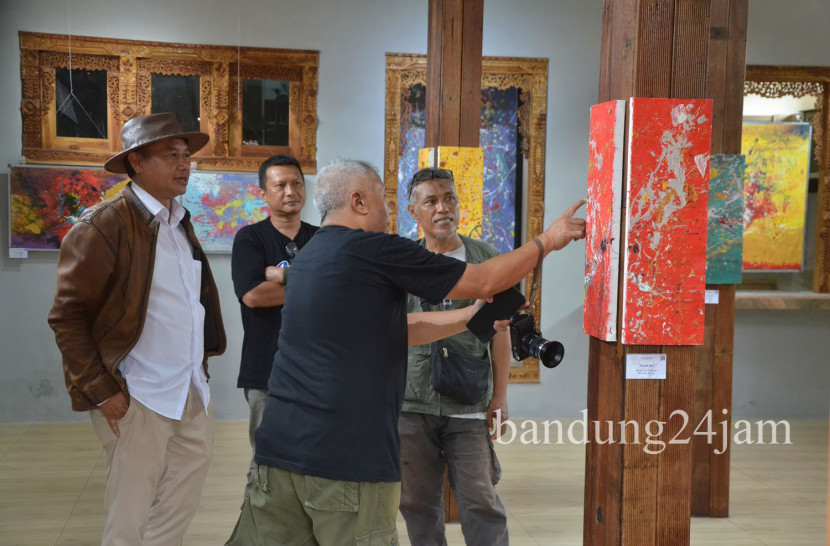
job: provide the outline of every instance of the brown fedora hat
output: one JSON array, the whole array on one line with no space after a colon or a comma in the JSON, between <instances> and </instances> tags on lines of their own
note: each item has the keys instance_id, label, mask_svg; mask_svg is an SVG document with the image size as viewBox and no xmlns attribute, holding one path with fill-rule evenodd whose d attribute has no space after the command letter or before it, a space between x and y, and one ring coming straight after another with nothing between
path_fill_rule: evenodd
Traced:
<instances>
[{"instance_id":1,"label":"brown fedora hat","mask_svg":"<svg viewBox=\"0 0 830 546\"><path fill-rule=\"evenodd\" d=\"M104 165L105 170L114 173L127 173L123 162L129 153L142 147L156 142L173 138L180 138L185 140L191 154L195 153L207 144L209 137L206 133L198 132L183 132L173 113L159 113L129 119L124 125L121 131L122 152L109 158Z\"/></svg>"}]
</instances>

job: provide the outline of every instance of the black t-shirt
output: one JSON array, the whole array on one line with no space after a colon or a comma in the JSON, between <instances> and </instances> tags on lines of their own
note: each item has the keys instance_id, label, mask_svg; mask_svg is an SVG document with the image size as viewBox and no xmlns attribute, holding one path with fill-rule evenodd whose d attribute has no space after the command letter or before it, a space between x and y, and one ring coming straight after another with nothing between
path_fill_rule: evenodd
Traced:
<instances>
[{"instance_id":1,"label":"black t-shirt","mask_svg":"<svg viewBox=\"0 0 830 546\"><path fill-rule=\"evenodd\" d=\"M241 361L237 387L266 390L273 360L278 344L278 335L281 325L281 306L249 308L242 301L242 297L249 291L265 281L265 267L276 266L283 262L291 262L291 258L286 249L286 245L292 240L274 227L269 218L242 228L237 232L233 242L231 267L234 290L239 301L244 332ZM318 228L302 221L300 229L293 241L301 248L309 241Z\"/></svg>"},{"instance_id":2,"label":"black t-shirt","mask_svg":"<svg viewBox=\"0 0 830 546\"><path fill-rule=\"evenodd\" d=\"M307 475L346 481L400 481L398 422L405 383L407 351L406 296L408 292L436 303L442 300L458 281L467 266L464 262L427 251L415 242L395 235L331 226L321 228L294 261L286 294L279 348L269 382L269 396L262 424L256 432L256 462Z\"/></svg>"}]
</instances>

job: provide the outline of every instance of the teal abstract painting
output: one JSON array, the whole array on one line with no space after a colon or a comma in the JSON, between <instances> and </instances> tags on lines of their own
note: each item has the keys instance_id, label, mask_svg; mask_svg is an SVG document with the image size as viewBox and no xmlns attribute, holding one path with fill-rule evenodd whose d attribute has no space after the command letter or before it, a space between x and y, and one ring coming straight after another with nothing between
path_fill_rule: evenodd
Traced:
<instances>
[{"instance_id":1,"label":"teal abstract painting","mask_svg":"<svg viewBox=\"0 0 830 546\"><path fill-rule=\"evenodd\" d=\"M720 154L710 156L710 179L707 242L707 255L706 284L740 284L742 271L744 198L744 181L746 169L745 155Z\"/></svg>"}]
</instances>

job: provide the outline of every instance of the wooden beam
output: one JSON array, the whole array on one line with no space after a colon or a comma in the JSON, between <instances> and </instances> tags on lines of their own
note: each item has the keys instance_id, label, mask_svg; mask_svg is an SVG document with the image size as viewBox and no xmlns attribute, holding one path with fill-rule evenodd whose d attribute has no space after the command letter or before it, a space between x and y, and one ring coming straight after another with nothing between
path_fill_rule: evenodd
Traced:
<instances>
[{"instance_id":1,"label":"wooden beam","mask_svg":"<svg viewBox=\"0 0 830 546\"><path fill-rule=\"evenodd\" d=\"M481 102L481 71L483 8L483 0L429 0L429 27L428 44L425 147L458 146L477 147L479 143L479 130Z\"/></svg>"},{"instance_id":2,"label":"wooden beam","mask_svg":"<svg viewBox=\"0 0 830 546\"><path fill-rule=\"evenodd\" d=\"M425 125L425 147L450 146L479 147L480 138L482 53L483 0L429 0L428 17L429 22L427 62L427 79ZM446 477L444 487L445 522L459 522L458 508Z\"/></svg>"},{"instance_id":3,"label":"wooden beam","mask_svg":"<svg viewBox=\"0 0 830 546\"><path fill-rule=\"evenodd\" d=\"M656 453L647 453L645 444L597 443L608 423L637 422L642 432L648 422L664 422L662 440L690 438L689 426L674 412L679 411L691 417L695 409L696 383L699 390L725 376L723 366L709 370L710 377L699 377L695 364L704 352L716 357L718 349L686 346L635 346L604 342L591 337L589 351L588 410L589 423L585 481L584 545L658 544L689 545L692 485L692 443L651 447ZM730 79L725 62L718 66L709 62L712 21L724 21L727 6L729 29L734 25L732 3L746 4L746 0L605 0L603 7L603 32L599 102L637 97L707 98L708 82L720 82L725 89ZM663 380L625 380L625 357L637 353L665 353L667 357L667 378ZM728 339L728 367L731 397L731 337L715 336L723 344ZM714 114L724 126L724 108ZM729 47L718 44L728 55ZM718 325L709 324L711 332ZM710 405L724 401L714 400Z\"/></svg>"},{"instance_id":4,"label":"wooden beam","mask_svg":"<svg viewBox=\"0 0 830 546\"><path fill-rule=\"evenodd\" d=\"M712 436L693 436L693 465L691 513L697 516L726 517L729 512L729 469L730 465L729 432L731 428L735 293L735 285L708 285L706 289L719 291L718 305L707 305L705 321L705 343L695 354L695 403L692 424L711 423ZM741 150L741 133L747 12L747 0L712 0L708 34L708 63L705 82L705 96L713 100L713 120L712 153L738 154ZM726 422L726 435L722 426Z\"/></svg>"}]
</instances>

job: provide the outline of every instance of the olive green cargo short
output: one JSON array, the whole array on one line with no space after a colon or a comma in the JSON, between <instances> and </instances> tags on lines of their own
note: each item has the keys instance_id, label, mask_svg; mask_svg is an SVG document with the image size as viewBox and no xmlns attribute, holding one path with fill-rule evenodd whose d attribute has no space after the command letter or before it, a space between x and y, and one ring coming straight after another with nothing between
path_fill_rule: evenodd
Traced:
<instances>
[{"instance_id":1,"label":"olive green cargo short","mask_svg":"<svg viewBox=\"0 0 830 546\"><path fill-rule=\"evenodd\" d=\"M256 470L257 483L243 504L240 516L232 535L226 544L230 546L317 546L398 546L396 521L400 500L400 482L356 482L338 481L304 475L269 466L257 465Z\"/></svg>"}]
</instances>

